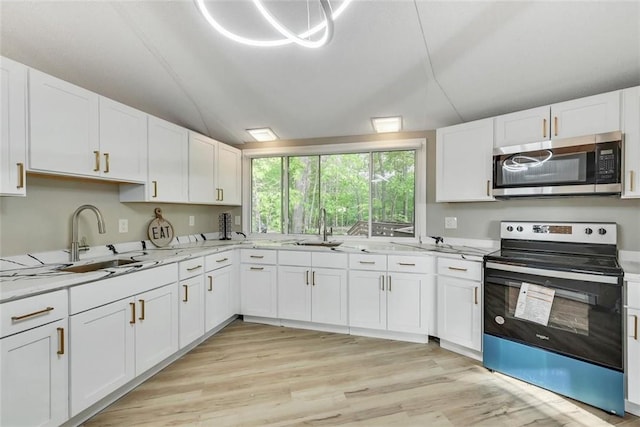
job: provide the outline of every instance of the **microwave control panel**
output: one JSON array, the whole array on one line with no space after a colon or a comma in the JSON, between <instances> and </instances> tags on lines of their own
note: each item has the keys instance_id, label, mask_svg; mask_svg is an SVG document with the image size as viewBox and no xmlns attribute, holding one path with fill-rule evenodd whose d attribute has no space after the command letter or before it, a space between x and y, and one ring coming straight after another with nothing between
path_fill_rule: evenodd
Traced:
<instances>
[{"instance_id":1,"label":"microwave control panel","mask_svg":"<svg viewBox=\"0 0 640 427\"><path fill-rule=\"evenodd\" d=\"M619 182L620 172L620 148L619 143L615 142L611 143L599 144L596 149L597 159L597 174L596 181L599 183L615 183Z\"/></svg>"}]
</instances>

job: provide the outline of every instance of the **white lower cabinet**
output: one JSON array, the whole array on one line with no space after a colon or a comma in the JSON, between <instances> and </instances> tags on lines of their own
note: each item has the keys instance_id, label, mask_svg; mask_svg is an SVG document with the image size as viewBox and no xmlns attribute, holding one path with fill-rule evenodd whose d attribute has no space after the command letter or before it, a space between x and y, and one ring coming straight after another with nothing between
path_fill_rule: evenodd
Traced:
<instances>
[{"instance_id":1,"label":"white lower cabinet","mask_svg":"<svg viewBox=\"0 0 640 427\"><path fill-rule=\"evenodd\" d=\"M240 251L241 261L240 272L241 294L241 314L249 316L253 316L269 318L276 318L278 314L277 275L277 251L263 250L244 249Z\"/></svg>"},{"instance_id":2,"label":"white lower cabinet","mask_svg":"<svg viewBox=\"0 0 640 427\"><path fill-rule=\"evenodd\" d=\"M640 416L640 317L640 282L635 282L627 281L627 323L626 327L627 335L626 347L627 351L626 358L627 363L626 368L627 399L628 403L626 410Z\"/></svg>"},{"instance_id":3,"label":"white lower cabinet","mask_svg":"<svg viewBox=\"0 0 640 427\"><path fill-rule=\"evenodd\" d=\"M238 303L239 289L236 283L236 279L233 250L210 255L205 258L206 271L205 278L205 334L235 314L239 311Z\"/></svg>"},{"instance_id":4,"label":"white lower cabinet","mask_svg":"<svg viewBox=\"0 0 640 427\"><path fill-rule=\"evenodd\" d=\"M204 279L201 274L188 279L180 281L179 286L180 298L179 319L179 336L180 348L183 348L197 339L201 337L204 333Z\"/></svg>"},{"instance_id":5,"label":"white lower cabinet","mask_svg":"<svg viewBox=\"0 0 640 427\"><path fill-rule=\"evenodd\" d=\"M481 269L480 262L438 258L437 292L438 296L438 331L441 344L445 348L447 342L477 352L481 352L482 330Z\"/></svg>"},{"instance_id":6,"label":"white lower cabinet","mask_svg":"<svg viewBox=\"0 0 640 427\"><path fill-rule=\"evenodd\" d=\"M1 381L0 426L57 426L66 421L68 413L68 350L63 338L67 330L67 317L61 320L1 339L0 344Z\"/></svg>"}]
</instances>

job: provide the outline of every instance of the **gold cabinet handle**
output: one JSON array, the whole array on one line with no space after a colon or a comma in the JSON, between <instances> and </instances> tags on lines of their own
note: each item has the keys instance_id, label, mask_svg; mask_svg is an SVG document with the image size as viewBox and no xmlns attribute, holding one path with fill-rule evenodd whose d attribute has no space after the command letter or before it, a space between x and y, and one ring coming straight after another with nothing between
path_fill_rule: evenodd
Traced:
<instances>
[{"instance_id":1,"label":"gold cabinet handle","mask_svg":"<svg viewBox=\"0 0 640 427\"><path fill-rule=\"evenodd\" d=\"M309 270L306 270L305 273L305 282L308 287L309 284Z\"/></svg>"},{"instance_id":2,"label":"gold cabinet handle","mask_svg":"<svg viewBox=\"0 0 640 427\"><path fill-rule=\"evenodd\" d=\"M155 198L158 196L158 188L157 181L152 181L153 189L153 193L152 197Z\"/></svg>"},{"instance_id":3,"label":"gold cabinet handle","mask_svg":"<svg viewBox=\"0 0 640 427\"><path fill-rule=\"evenodd\" d=\"M58 349L57 354L62 356L65 352L64 351L65 346L64 341L64 328L60 327L57 328L58 338Z\"/></svg>"},{"instance_id":4,"label":"gold cabinet handle","mask_svg":"<svg viewBox=\"0 0 640 427\"><path fill-rule=\"evenodd\" d=\"M34 317L43 315L55 309L53 308L55 307L45 307L47 308L38 311L19 316L12 316L11 318L12 322L16 322L28 319Z\"/></svg>"},{"instance_id":5,"label":"gold cabinet handle","mask_svg":"<svg viewBox=\"0 0 640 427\"><path fill-rule=\"evenodd\" d=\"M545 117L543 120L543 138L546 138L547 136L547 120Z\"/></svg>"},{"instance_id":6,"label":"gold cabinet handle","mask_svg":"<svg viewBox=\"0 0 640 427\"><path fill-rule=\"evenodd\" d=\"M216 188L216 201L219 201L220 199L220 189L218 188Z\"/></svg>"},{"instance_id":7,"label":"gold cabinet handle","mask_svg":"<svg viewBox=\"0 0 640 427\"><path fill-rule=\"evenodd\" d=\"M375 263L375 261L359 261L360 264L374 265Z\"/></svg>"},{"instance_id":8,"label":"gold cabinet handle","mask_svg":"<svg viewBox=\"0 0 640 427\"><path fill-rule=\"evenodd\" d=\"M264 267L250 267L250 271L251 270L259 271L264 270Z\"/></svg>"},{"instance_id":9,"label":"gold cabinet handle","mask_svg":"<svg viewBox=\"0 0 640 427\"><path fill-rule=\"evenodd\" d=\"M486 195L488 196L492 195L490 193L491 181L489 180L487 180L486 185Z\"/></svg>"},{"instance_id":10,"label":"gold cabinet handle","mask_svg":"<svg viewBox=\"0 0 640 427\"><path fill-rule=\"evenodd\" d=\"M99 172L100 170L100 152L98 151L93 151L95 157L95 161L94 172Z\"/></svg>"},{"instance_id":11,"label":"gold cabinet handle","mask_svg":"<svg viewBox=\"0 0 640 427\"><path fill-rule=\"evenodd\" d=\"M213 276L208 276L209 282L208 291L213 291Z\"/></svg>"},{"instance_id":12,"label":"gold cabinet handle","mask_svg":"<svg viewBox=\"0 0 640 427\"><path fill-rule=\"evenodd\" d=\"M261 255L250 255L250 258L261 259L265 257Z\"/></svg>"},{"instance_id":13,"label":"gold cabinet handle","mask_svg":"<svg viewBox=\"0 0 640 427\"><path fill-rule=\"evenodd\" d=\"M24 169L24 163L17 163L18 171L18 182L17 189L21 189L24 188L24 174L25 176Z\"/></svg>"},{"instance_id":14,"label":"gold cabinet handle","mask_svg":"<svg viewBox=\"0 0 640 427\"><path fill-rule=\"evenodd\" d=\"M556 116L554 116L554 136L558 136L558 117Z\"/></svg>"},{"instance_id":15,"label":"gold cabinet handle","mask_svg":"<svg viewBox=\"0 0 640 427\"><path fill-rule=\"evenodd\" d=\"M385 289L385 279L384 275L381 275L380 278L381 291L384 291Z\"/></svg>"},{"instance_id":16,"label":"gold cabinet handle","mask_svg":"<svg viewBox=\"0 0 640 427\"><path fill-rule=\"evenodd\" d=\"M190 271L194 271L198 269L202 268L202 265L199 265L192 267L185 269L190 272Z\"/></svg>"},{"instance_id":17,"label":"gold cabinet handle","mask_svg":"<svg viewBox=\"0 0 640 427\"><path fill-rule=\"evenodd\" d=\"M145 302L143 299L139 299L140 307L140 311L141 311L140 315L139 320L145 320Z\"/></svg>"},{"instance_id":18,"label":"gold cabinet handle","mask_svg":"<svg viewBox=\"0 0 640 427\"><path fill-rule=\"evenodd\" d=\"M465 272L467 271L467 268L451 267L450 265L448 268L449 270Z\"/></svg>"},{"instance_id":19,"label":"gold cabinet handle","mask_svg":"<svg viewBox=\"0 0 640 427\"><path fill-rule=\"evenodd\" d=\"M129 304L131 308L131 319L129 323L131 324L135 324L136 322L136 313L135 315L136 304L133 302L129 303Z\"/></svg>"},{"instance_id":20,"label":"gold cabinet handle","mask_svg":"<svg viewBox=\"0 0 640 427\"><path fill-rule=\"evenodd\" d=\"M183 285L184 291L184 297L183 302L188 302L188 285Z\"/></svg>"},{"instance_id":21,"label":"gold cabinet handle","mask_svg":"<svg viewBox=\"0 0 640 427\"><path fill-rule=\"evenodd\" d=\"M398 265L403 266L416 266L416 264L414 263L408 263L398 262Z\"/></svg>"},{"instance_id":22,"label":"gold cabinet handle","mask_svg":"<svg viewBox=\"0 0 640 427\"><path fill-rule=\"evenodd\" d=\"M392 288L391 287L391 275L390 275L386 278L388 279L387 282L387 291L390 292L391 292Z\"/></svg>"},{"instance_id":23,"label":"gold cabinet handle","mask_svg":"<svg viewBox=\"0 0 640 427\"><path fill-rule=\"evenodd\" d=\"M223 258L215 261L218 263L228 261L228 258Z\"/></svg>"},{"instance_id":24,"label":"gold cabinet handle","mask_svg":"<svg viewBox=\"0 0 640 427\"><path fill-rule=\"evenodd\" d=\"M104 173L109 173L110 171L110 157L109 153L104 153L105 161L106 166L105 167Z\"/></svg>"},{"instance_id":25,"label":"gold cabinet handle","mask_svg":"<svg viewBox=\"0 0 640 427\"><path fill-rule=\"evenodd\" d=\"M636 315L632 315L630 316L634 318L634 329L633 338L634 340L638 340L638 316Z\"/></svg>"},{"instance_id":26,"label":"gold cabinet handle","mask_svg":"<svg viewBox=\"0 0 640 427\"><path fill-rule=\"evenodd\" d=\"M474 287L474 304L477 305L478 305L478 287Z\"/></svg>"},{"instance_id":27,"label":"gold cabinet handle","mask_svg":"<svg viewBox=\"0 0 640 427\"><path fill-rule=\"evenodd\" d=\"M316 285L315 278L315 271L312 271L312 286L315 286Z\"/></svg>"},{"instance_id":28,"label":"gold cabinet handle","mask_svg":"<svg viewBox=\"0 0 640 427\"><path fill-rule=\"evenodd\" d=\"M224 189L220 189L221 195L220 201L224 201Z\"/></svg>"},{"instance_id":29,"label":"gold cabinet handle","mask_svg":"<svg viewBox=\"0 0 640 427\"><path fill-rule=\"evenodd\" d=\"M630 191L633 192L635 191L635 173L632 169L630 172Z\"/></svg>"}]
</instances>

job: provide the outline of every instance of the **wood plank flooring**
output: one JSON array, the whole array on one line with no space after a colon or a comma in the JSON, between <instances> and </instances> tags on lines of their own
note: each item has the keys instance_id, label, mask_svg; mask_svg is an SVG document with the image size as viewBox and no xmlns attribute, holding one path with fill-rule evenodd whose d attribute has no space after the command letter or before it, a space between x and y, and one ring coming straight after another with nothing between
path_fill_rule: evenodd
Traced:
<instances>
[{"instance_id":1,"label":"wood plank flooring","mask_svg":"<svg viewBox=\"0 0 640 427\"><path fill-rule=\"evenodd\" d=\"M603 426L610 425L640 427L640 419L628 414L621 418L502 375L488 372L478 362L442 349L436 343L418 344L254 324L236 321L87 422L86 426L276 426L308 425L329 426L342 425L365 426Z\"/></svg>"}]
</instances>

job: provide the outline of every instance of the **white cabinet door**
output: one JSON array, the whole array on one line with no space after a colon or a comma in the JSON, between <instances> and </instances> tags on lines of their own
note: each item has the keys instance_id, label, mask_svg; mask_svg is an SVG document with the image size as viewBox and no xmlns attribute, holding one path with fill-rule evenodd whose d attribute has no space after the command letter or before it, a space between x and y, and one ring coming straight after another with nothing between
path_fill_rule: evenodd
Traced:
<instances>
[{"instance_id":1,"label":"white cabinet door","mask_svg":"<svg viewBox=\"0 0 640 427\"><path fill-rule=\"evenodd\" d=\"M466 280L442 276L438 276L438 331L441 339L477 351L481 351L481 310L480 283Z\"/></svg>"},{"instance_id":2,"label":"white cabinet door","mask_svg":"<svg viewBox=\"0 0 640 427\"><path fill-rule=\"evenodd\" d=\"M563 138L616 131L620 130L621 126L620 114L621 90L592 96L573 100L551 105L552 134L552 138Z\"/></svg>"},{"instance_id":3,"label":"white cabinet door","mask_svg":"<svg viewBox=\"0 0 640 427\"><path fill-rule=\"evenodd\" d=\"M0 398L0 426L59 426L68 419L68 351L64 336L67 332L67 318L1 339L0 344Z\"/></svg>"},{"instance_id":4,"label":"white cabinet door","mask_svg":"<svg viewBox=\"0 0 640 427\"><path fill-rule=\"evenodd\" d=\"M99 176L100 164L98 133L98 95L69 83L30 68L29 73L30 143L29 148L29 168L33 170L83 176Z\"/></svg>"},{"instance_id":5,"label":"white cabinet door","mask_svg":"<svg viewBox=\"0 0 640 427\"><path fill-rule=\"evenodd\" d=\"M311 319L313 322L336 325L347 325L347 315L348 311L347 302L347 270L324 268L314 268L311 275Z\"/></svg>"},{"instance_id":6,"label":"white cabinet door","mask_svg":"<svg viewBox=\"0 0 640 427\"><path fill-rule=\"evenodd\" d=\"M471 201L487 201L494 200L491 194L492 180L493 123L492 118L439 129L436 133L436 202Z\"/></svg>"},{"instance_id":7,"label":"white cabinet door","mask_svg":"<svg viewBox=\"0 0 640 427\"><path fill-rule=\"evenodd\" d=\"M0 77L1 81L0 90L0 110L1 114L0 121L0 195L13 195L24 196L26 193L25 189L26 171L26 88L27 70L26 66L0 56Z\"/></svg>"},{"instance_id":8,"label":"white cabinet door","mask_svg":"<svg viewBox=\"0 0 640 427\"><path fill-rule=\"evenodd\" d=\"M216 200L218 204L229 205L241 205L241 151L225 144L219 143L218 148L216 175L217 179L216 190L217 188Z\"/></svg>"},{"instance_id":9,"label":"white cabinet door","mask_svg":"<svg viewBox=\"0 0 640 427\"><path fill-rule=\"evenodd\" d=\"M282 319L305 321L311 321L312 317L311 300L312 300L311 285L311 267L284 266L278 266L278 317Z\"/></svg>"},{"instance_id":10,"label":"white cabinet door","mask_svg":"<svg viewBox=\"0 0 640 427\"><path fill-rule=\"evenodd\" d=\"M627 309L627 320L628 318L627 330L627 400L640 406L640 329L640 309ZM639 283L634 286L640 286Z\"/></svg>"},{"instance_id":11,"label":"white cabinet door","mask_svg":"<svg viewBox=\"0 0 640 427\"><path fill-rule=\"evenodd\" d=\"M179 347L182 348L199 338L204 334L204 279L201 274L197 276L189 279L179 281L179 294L180 298L179 315Z\"/></svg>"},{"instance_id":12,"label":"white cabinet door","mask_svg":"<svg viewBox=\"0 0 640 427\"><path fill-rule=\"evenodd\" d=\"M208 272L205 276L205 284L206 288L205 295L205 333L209 331L223 322L237 312L233 307L232 292L231 288L233 281L233 265Z\"/></svg>"},{"instance_id":13,"label":"white cabinet door","mask_svg":"<svg viewBox=\"0 0 640 427\"><path fill-rule=\"evenodd\" d=\"M428 333L428 319L426 312L423 308L426 304L427 299L426 276L420 274L398 273L390 273L387 277L387 329L392 331L410 333L417 333L424 334Z\"/></svg>"},{"instance_id":14,"label":"white cabinet door","mask_svg":"<svg viewBox=\"0 0 640 427\"><path fill-rule=\"evenodd\" d=\"M147 176L147 114L104 97L99 97L99 134L100 156L100 173L102 177L114 180L145 183Z\"/></svg>"},{"instance_id":15,"label":"white cabinet door","mask_svg":"<svg viewBox=\"0 0 640 427\"><path fill-rule=\"evenodd\" d=\"M623 91L623 123L622 130L624 134L624 166L623 189L622 198L635 198L640 197L640 87L633 87Z\"/></svg>"},{"instance_id":16,"label":"white cabinet door","mask_svg":"<svg viewBox=\"0 0 640 427\"><path fill-rule=\"evenodd\" d=\"M148 182L147 195L149 201L178 202L188 202L188 130L154 117L148 117L148 124Z\"/></svg>"},{"instance_id":17,"label":"white cabinet door","mask_svg":"<svg viewBox=\"0 0 640 427\"><path fill-rule=\"evenodd\" d=\"M134 378L135 374L135 330L135 303L133 297L115 302L71 316L70 321L70 390L70 416L74 416L83 410Z\"/></svg>"},{"instance_id":18,"label":"white cabinet door","mask_svg":"<svg viewBox=\"0 0 640 427\"><path fill-rule=\"evenodd\" d=\"M349 318L349 326L374 329L386 329L386 313L387 309L386 290L386 275L382 272L361 271L351 270L349 273L348 296Z\"/></svg>"},{"instance_id":19,"label":"white cabinet door","mask_svg":"<svg viewBox=\"0 0 640 427\"><path fill-rule=\"evenodd\" d=\"M190 131L189 136L189 201L196 203L207 203L212 204L216 199L215 182L215 154L218 143L211 139L196 133Z\"/></svg>"},{"instance_id":20,"label":"white cabinet door","mask_svg":"<svg viewBox=\"0 0 640 427\"><path fill-rule=\"evenodd\" d=\"M549 139L551 138L550 127L550 106L544 106L523 111L516 112L496 117L495 124L494 147L500 147L523 144L531 142L536 142Z\"/></svg>"},{"instance_id":21,"label":"white cabinet door","mask_svg":"<svg viewBox=\"0 0 640 427\"><path fill-rule=\"evenodd\" d=\"M136 375L139 375L179 350L178 349L178 293L174 283L163 287L146 292L135 297L136 308L135 349L135 357Z\"/></svg>"},{"instance_id":22,"label":"white cabinet door","mask_svg":"<svg viewBox=\"0 0 640 427\"><path fill-rule=\"evenodd\" d=\"M277 271L275 266L271 265L262 265L242 264L240 273L241 279L241 314L245 315L276 318L278 313L277 306Z\"/></svg>"}]
</instances>

